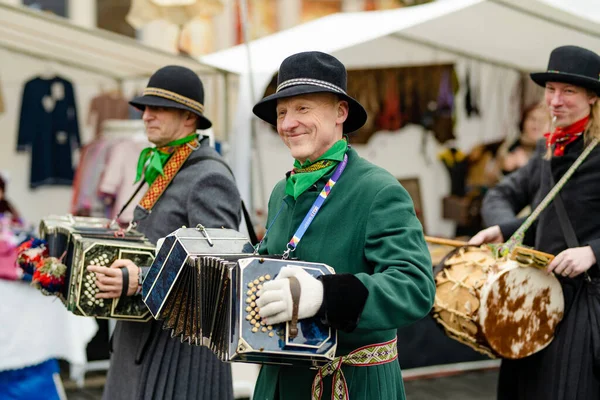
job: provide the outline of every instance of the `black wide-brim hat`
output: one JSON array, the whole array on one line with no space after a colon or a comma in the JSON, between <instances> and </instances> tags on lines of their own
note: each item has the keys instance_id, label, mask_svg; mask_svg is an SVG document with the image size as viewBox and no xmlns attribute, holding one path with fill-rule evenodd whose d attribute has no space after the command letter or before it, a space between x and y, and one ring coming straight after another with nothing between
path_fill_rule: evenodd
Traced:
<instances>
[{"instance_id":1,"label":"black wide-brim hat","mask_svg":"<svg viewBox=\"0 0 600 400\"><path fill-rule=\"evenodd\" d=\"M131 105L143 111L146 106L174 108L188 111L193 113L198 116L197 129L207 129L211 127L213 123L204 116L204 90L203 85L198 75L186 67L170 65L172 66L166 66L158 70L151 76L142 96L137 97L130 101Z\"/></svg>"},{"instance_id":2,"label":"black wide-brim hat","mask_svg":"<svg viewBox=\"0 0 600 400\"><path fill-rule=\"evenodd\" d=\"M533 81L539 85L544 87L547 82L558 82L571 84L591 90L600 96L600 56L592 51L576 46L562 46L553 50L550 56L548 67L546 72L531 73L530 75Z\"/></svg>"},{"instance_id":3,"label":"black wide-brim hat","mask_svg":"<svg viewBox=\"0 0 600 400\"><path fill-rule=\"evenodd\" d=\"M343 125L343 133L350 133L358 130L364 125L367 119L367 113L361 104L346 93L347 87L347 72L345 66L333 56L320 52L313 51L298 53L287 58L282 63L279 69L276 93L266 97L257 103L253 108L253 114L272 125L277 126L277 117L276 112L277 100L302 95L316 93L332 93L337 95L339 99L347 101L349 105L349 114Z\"/></svg>"}]
</instances>

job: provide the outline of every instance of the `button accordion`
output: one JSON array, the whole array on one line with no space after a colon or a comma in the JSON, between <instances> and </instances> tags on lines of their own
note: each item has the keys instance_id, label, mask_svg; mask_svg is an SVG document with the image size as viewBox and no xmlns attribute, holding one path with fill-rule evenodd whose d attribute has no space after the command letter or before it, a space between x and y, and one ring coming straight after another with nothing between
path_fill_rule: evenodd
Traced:
<instances>
[{"instance_id":1,"label":"button accordion","mask_svg":"<svg viewBox=\"0 0 600 400\"><path fill-rule=\"evenodd\" d=\"M87 271L87 265L110 266L116 259L129 259L139 266L150 266L154 260L155 248L141 233L134 230L123 231L118 227L111 227L110 220L102 218L63 216L51 216L42 220L40 226L40 235L47 243L49 256L59 258L67 268L64 281L59 296L68 309L76 315L134 321L149 321L152 317L140 295L113 299L96 299L95 295L99 292L96 282L95 274Z\"/></svg>"},{"instance_id":2,"label":"button accordion","mask_svg":"<svg viewBox=\"0 0 600 400\"><path fill-rule=\"evenodd\" d=\"M163 327L171 332L172 336L192 345L207 346L221 361L310 366L317 367L333 360L337 346L337 334L335 330L323 324L319 318L310 318L298 321L296 326L291 322L270 326L260 319L255 302L262 283L276 278L281 268L287 266L300 266L315 277L334 273L332 268L323 264L256 256L251 244L245 236L235 231L226 229L207 229L200 226L196 228L181 228L165 238L157 252L156 258L143 284L143 298L154 318L163 321Z\"/></svg>"}]
</instances>

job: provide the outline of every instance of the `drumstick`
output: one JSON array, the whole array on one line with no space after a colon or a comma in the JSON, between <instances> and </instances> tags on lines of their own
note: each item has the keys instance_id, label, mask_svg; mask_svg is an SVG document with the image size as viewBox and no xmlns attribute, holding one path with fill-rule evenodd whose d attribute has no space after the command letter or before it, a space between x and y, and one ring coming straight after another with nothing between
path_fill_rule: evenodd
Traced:
<instances>
[{"instance_id":1,"label":"drumstick","mask_svg":"<svg viewBox=\"0 0 600 400\"><path fill-rule=\"evenodd\" d=\"M433 237L429 236L425 236L426 242L433 244L445 245L455 247L460 247L465 246L468 244L467 242L449 239ZM554 257L553 255L529 248L517 247L521 250L540 257L549 259L550 262Z\"/></svg>"},{"instance_id":2,"label":"drumstick","mask_svg":"<svg viewBox=\"0 0 600 400\"><path fill-rule=\"evenodd\" d=\"M461 241L442 238L433 237L429 236L425 236L426 243L427 242L433 244L445 245L455 247L459 247L466 246L468 242Z\"/></svg>"}]
</instances>

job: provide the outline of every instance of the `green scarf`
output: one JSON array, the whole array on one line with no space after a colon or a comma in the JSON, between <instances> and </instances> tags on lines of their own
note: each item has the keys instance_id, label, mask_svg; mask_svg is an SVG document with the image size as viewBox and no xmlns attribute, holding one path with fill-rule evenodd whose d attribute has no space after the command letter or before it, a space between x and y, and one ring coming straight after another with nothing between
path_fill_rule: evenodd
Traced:
<instances>
[{"instance_id":1,"label":"green scarf","mask_svg":"<svg viewBox=\"0 0 600 400\"><path fill-rule=\"evenodd\" d=\"M300 195L324 176L334 169L340 161L342 161L348 147L347 141L344 138L338 141L313 163L308 159L302 164L296 159L294 163L294 169L290 172L286 182L286 194L291 196L296 200Z\"/></svg>"},{"instance_id":2,"label":"green scarf","mask_svg":"<svg viewBox=\"0 0 600 400\"><path fill-rule=\"evenodd\" d=\"M183 138L170 142L166 145L161 147L149 147L142 150L138 160L137 171L135 183L139 182L142 176L143 175L146 182L151 186L159 174L164 175L163 167L165 166L170 157L179 146L190 142L197 138L197 134L195 133Z\"/></svg>"}]
</instances>

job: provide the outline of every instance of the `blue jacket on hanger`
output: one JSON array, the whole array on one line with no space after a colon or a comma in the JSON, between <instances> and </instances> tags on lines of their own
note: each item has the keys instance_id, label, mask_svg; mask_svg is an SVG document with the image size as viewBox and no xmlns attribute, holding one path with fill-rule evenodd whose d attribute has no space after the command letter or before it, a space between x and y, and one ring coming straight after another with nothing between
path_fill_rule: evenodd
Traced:
<instances>
[{"instance_id":1,"label":"blue jacket on hanger","mask_svg":"<svg viewBox=\"0 0 600 400\"><path fill-rule=\"evenodd\" d=\"M70 186L73 181L74 173L72 163L72 151L81 145L80 139L74 92L71 82L58 76L48 79L37 77L27 82L24 86L17 145L17 151L24 151L31 147L31 162L30 187L34 188L44 185L63 185Z\"/></svg>"}]
</instances>

